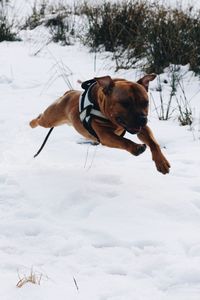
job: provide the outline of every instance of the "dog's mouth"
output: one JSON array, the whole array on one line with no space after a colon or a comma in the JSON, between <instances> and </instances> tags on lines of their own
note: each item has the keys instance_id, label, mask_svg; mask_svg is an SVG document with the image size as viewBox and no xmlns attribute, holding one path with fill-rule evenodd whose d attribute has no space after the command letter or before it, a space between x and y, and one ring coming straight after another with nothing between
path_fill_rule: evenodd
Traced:
<instances>
[{"instance_id":1,"label":"dog's mouth","mask_svg":"<svg viewBox=\"0 0 200 300\"><path fill-rule=\"evenodd\" d=\"M125 128L127 132L131 133L132 134L136 134L140 132L142 128L143 127L139 127L137 128Z\"/></svg>"},{"instance_id":2,"label":"dog's mouth","mask_svg":"<svg viewBox=\"0 0 200 300\"><path fill-rule=\"evenodd\" d=\"M142 126L137 126L131 127L127 126L127 125L124 120L120 117L117 117L116 119L117 123L121 126L128 132L132 134L136 134L140 132L142 128Z\"/></svg>"}]
</instances>

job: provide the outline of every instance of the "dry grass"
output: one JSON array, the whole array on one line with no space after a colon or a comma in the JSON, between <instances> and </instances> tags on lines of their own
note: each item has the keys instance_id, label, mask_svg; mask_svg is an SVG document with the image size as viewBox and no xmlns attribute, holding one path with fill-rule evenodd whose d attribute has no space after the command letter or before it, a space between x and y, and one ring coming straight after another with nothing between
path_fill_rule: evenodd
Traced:
<instances>
[{"instance_id":1,"label":"dry grass","mask_svg":"<svg viewBox=\"0 0 200 300\"><path fill-rule=\"evenodd\" d=\"M31 270L30 274L28 276L26 275L20 276L18 273L19 280L16 285L16 287L21 288L25 285L25 284L30 283L37 285L40 285L43 275L42 273L37 274L37 273L32 270Z\"/></svg>"}]
</instances>

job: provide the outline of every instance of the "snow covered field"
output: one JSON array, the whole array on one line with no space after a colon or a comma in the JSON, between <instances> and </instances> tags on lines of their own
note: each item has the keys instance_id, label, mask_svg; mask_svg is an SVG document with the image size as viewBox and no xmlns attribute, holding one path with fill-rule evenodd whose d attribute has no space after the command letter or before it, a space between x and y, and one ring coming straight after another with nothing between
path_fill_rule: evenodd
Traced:
<instances>
[{"instance_id":1,"label":"snow covered field","mask_svg":"<svg viewBox=\"0 0 200 300\"><path fill-rule=\"evenodd\" d=\"M118 150L79 144L81 138L71 127L63 126L55 129L41 154L36 159L32 158L40 146L47 132L44 128L31 129L28 124L31 119L36 116L54 100L65 92L68 87L62 76L64 67L72 86L78 89L77 79L83 80L102 75L120 76L135 81L141 75L130 70L114 74L114 70L102 55L98 55L96 69L94 73L94 56L79 45L64 47L51 43L36 55L34 55L40 47L37 36L27 35L22 42L0 42L0 147L1 151L0 167L0 300L52 300L56 299L87 300L200 300L200 174L199 81L189 73L185 77L186 92L196 116L192 131L187 127L180 127L175 120L164 122L158 121L152 104L149 123L172 166L170 174L165 176L157 172L148 150L139 157L133 157L128 153ZM21 289L15 287L20 278L28 277L33 272L38 279L42 273L41 285L25 284ZM158 101L157 80L151 83L150 91Z\"/></svg>"}]
</instances>

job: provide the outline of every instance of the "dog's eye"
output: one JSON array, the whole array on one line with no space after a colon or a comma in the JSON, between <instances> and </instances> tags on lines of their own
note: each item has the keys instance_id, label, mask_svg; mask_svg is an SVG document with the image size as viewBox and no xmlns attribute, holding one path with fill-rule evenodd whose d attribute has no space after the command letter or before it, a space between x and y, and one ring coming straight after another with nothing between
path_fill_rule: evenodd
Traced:
<instances>
[{"instance_id":1,"label":"dog's eye","mask_svg":"<svg viewBox=\"0 0 200 300\"><path fill-rule=\"evenodd\" d=\"M125 108L129 108L130 105L130 101L129 100L125 100L120 102L121 106L123 106Z\"/></svg>"}]
</instances>

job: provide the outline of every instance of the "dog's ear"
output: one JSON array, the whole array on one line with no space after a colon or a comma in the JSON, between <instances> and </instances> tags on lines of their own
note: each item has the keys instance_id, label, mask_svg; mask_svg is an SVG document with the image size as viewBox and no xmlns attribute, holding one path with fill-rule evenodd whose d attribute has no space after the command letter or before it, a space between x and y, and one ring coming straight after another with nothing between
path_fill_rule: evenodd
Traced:
<instances>
[{"instance_id":1,"label":"dog's ear","mask_svg":"<svg viewBox=\"0 0 200 300\"><path fill-rule=\"evenodd\" d=\"M110 76L105 76L103 77L98 77L94 78L103 89L103 91L105 95L109 95L111 93L114 86L114 82Z\"/></svg>"},{"instance_id":2,"label":"dog's ear","mask_svg":"<svg viewBox=\"0 0 200 300\"><path fill-rule=\"evenodd\" d=\"M155 79L157 75L153 73L152 74L148 74L143 77L139 80L136 82L139 84L143 86L144 86L144 87L148 93L149 82Z\"/></svg>"}]
</instances>

